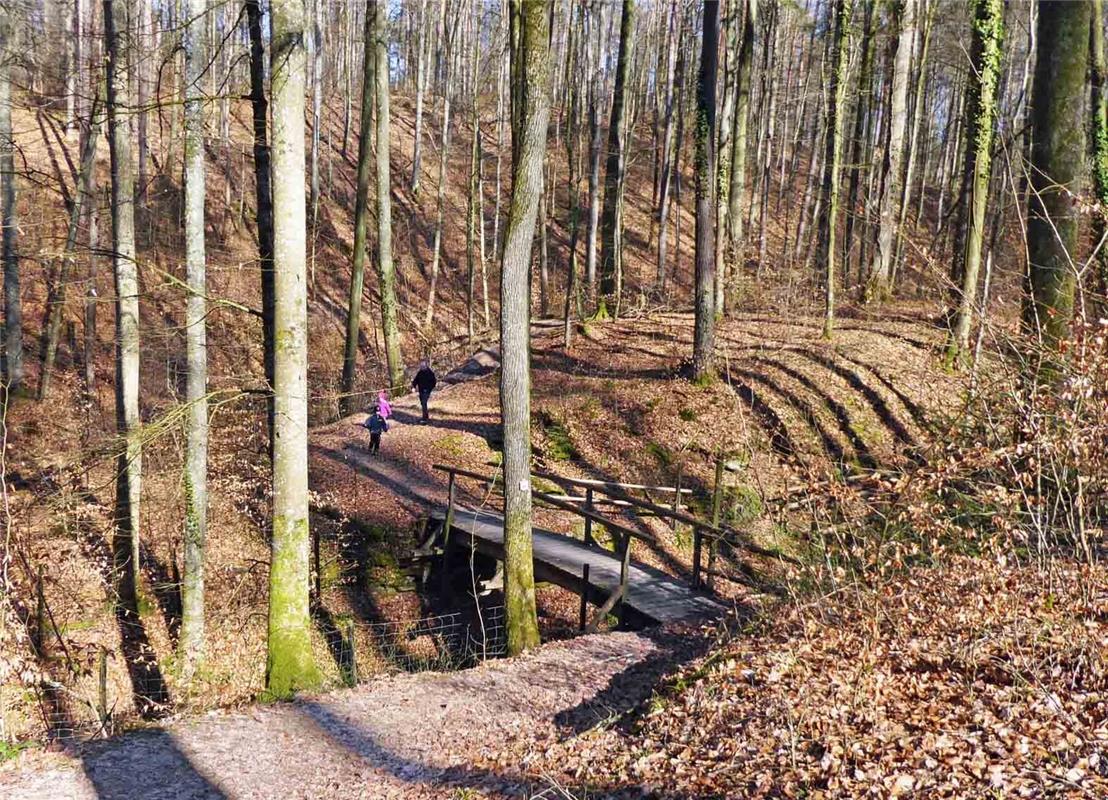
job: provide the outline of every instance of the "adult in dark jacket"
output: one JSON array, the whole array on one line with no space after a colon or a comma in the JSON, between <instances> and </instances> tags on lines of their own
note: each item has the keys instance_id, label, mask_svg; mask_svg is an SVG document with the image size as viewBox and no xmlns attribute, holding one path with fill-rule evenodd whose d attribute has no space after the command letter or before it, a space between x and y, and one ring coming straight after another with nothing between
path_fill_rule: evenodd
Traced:
<instances>
[{"instance_id":1,"label":"adult in dark jacket","mask_svg":"<svg viewBox=\"0 0 1108 800\"><path fill-rule=\"evenodd\" d=\"M430 366L428 361L425 359L420 362L419 369L413 379L411 386L418 391L422 412L422 417L424 422L429 421L428 404L431 393L437 384L437 378Z\"/></svg>"}]
</instances>

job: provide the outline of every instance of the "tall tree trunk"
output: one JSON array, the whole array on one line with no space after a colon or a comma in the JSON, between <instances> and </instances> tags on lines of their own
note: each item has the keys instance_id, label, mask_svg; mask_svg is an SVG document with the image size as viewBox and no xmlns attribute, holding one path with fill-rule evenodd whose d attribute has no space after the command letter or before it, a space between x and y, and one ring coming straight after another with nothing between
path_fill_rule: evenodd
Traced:
<instances>
[{"instance_id":1,"label":"tall tree trunk","mask_svg":"<svg viewBox=\"0 0 1108 800\"><path fill-rule=\"evenodd\" d=\"M121 118L121 110L128 107L128 81L127 54L131 45L125 4L119 0L104 0L105 37L107 44L108 121L110 134L112 238L116 296L116 398L117 430L123 445L117 463L115 531L113 538L113 564L118 601L125 612L137 614L142 453L139 405L139 289L135 248L134 215L134 185L131 162L131 139L126 118Z\"/></svg>"},{"instance_id":2,"label":"tall tree trunk","mask_svg":"<svg viewBox=\"0 0 1108 800\"><path fill-rule=\"evenodd\" d=\"M318 218L320 191L319 163L320 133L322 122L323 62L323 22L322 5L325 0L311 0L313 19L310 39L311 45L310 55L311 65L312 128L310 146L309 198L311 241L311 269L312 283L314 287L315 247L315 231Z\"/></svg>"},{"instance_id":3,"label":"tall tree trunk","mask_svg":"<svg viewBox=\"0 0 1108 800\"><path fill-rule=\"evenodd\" d=\"M573 306L578 290L577 285L580 200L578 148L579 149L579 122L582 91L580 77L581 53L583 49L579 37L584 35L583 23L584 5L577 5L577 27L571 18L569 22L569 41L567 45L566 88L568 95L566 99L567 112L564 142L568 171L567 189L569 206L568 213L569 243L567 263L567 279L563 315L563 346L567 352L572 345L573 331Z\"/></svg>"},{"instance_id":4,"label":"tall tree trunk","mask_svg":"<svg viewBox=\"0 0 1108 800\"><path fill-rule=\"evenodd\" d=\"M902 190L905 135L907 128L907 103L916 25L916 0L901 0L899 11L899 32L893 70L890 105L888 146L885 152L882 188L879 204L879 224L876 250L867 291L867 298L881 302L892 292L891 277L896 249L897 213L902 197Z\"/></svg>"},{"instance_id":5,"label":"tall tree trunk","mask_svg":"<svg viewBox=\"0 0 1108 800\"><path fill-rule=\"evenodd\" d=\"M17 249L18 228L17 211L17 184L14 162L15 147L11 117L11 65L15 51L14 42L15 30L12 7L6 5L0 12L0 104L0 179L3 183L0 199L0 220L2 224L2 255L4 266L4 317L5 329L3 377L8 391L19 390L24 379L22 311L19 260Z\"/></svg>"},{"instance_id":6,"label":"tall tree trunk","mask_svg":"<svg viewBox=\"0 0 1108 800\"><path fill-rule=\"evenodd\" d=\"M971 58L974 65L967 103L967 127L964 183L967 188L963 198L964 235L962 251L957 262L961 264L960 281L954 282L960 289L960 295L955 295L957 310L946 355L947 363L970 356L969 336L973 318L984 236L991 169L992 144L998 103L997 88L1002 55L1001 46L1003 35L1003 0L977 0L972 28Z\"/></svg>"},{"instance_id":7,"label":"tall tree trunk","mask_svg":"<svg viewBox=\"0 0 1108 800\"><path fill-rule=\"evenodd\" d=\"M1038 52L1032 98L1031 187L1028 228L1029 268L1029 291L1025 299L1023 316L1024 328L1039 339L1047 353L1045 365L1049 374L1053 351L1068 335L1073 311L1079 214L1077 203L1086 166L1085 117L1086 106L1085 81L1088 63L1090 4L1059 1L1040 2L1038 29Z\"/></svg>"},{"instance_id":8,"label":"tall tree trunk","mask_svg":"<svg viewBox=\"0 0 1108 800\"><path fill-rule=\"evenodd\" d=\"M354 391L360 331L360 317L363 297L370 185L373 167L372 161L374 154L372 148L375 57L373 47L373 17L370 4L373 0L366 0L366 14L364 22L364 40L362 90L358 144L358 160L356 184L352 269L349 293L341 392L342 398L340 406L343 413L349 415L360 409Z\"/></svg>"},{"instance_id":9,"label":"tall tree trunk","mask_svg":"<svg viewBox=\"0 0 1108 800\"><path fill-rule=\"evenodd\" d=\"M724 97L717 127L716 204L714 233L716 253L715 282L714 296L717 316L722 316L725 311L726 289L729 261L725 258L726 238L729 211L730 173L733 157L734 115L735 101L733 88L737 82L740 16L739 3L734 3L724 9L722 21L724 43L723 50L726 62L720 82Z\"/></svg>"},{"instance_id":10,"label":"tall tree trunk","mask_svg":"<svg viewBox=\"0 0 1108 800\"><path fill-rule=\"evenodd\" d=\"M137 59L137 71L132 66L137 92L137 112L138 176L137 197L144 197L149 181L148 109L150 105L150 90L149 69L153 59L146 56L145 51L152 41L153 26L151 4L153 0L137 0L138 6L137 32L136 43L141 54Z\"/></svg>"},{"instance_id":11,"label":"tall tree trunk","mask_svg":"<svg viewBox=\"0 0 1108 800\"><path fill-rule=\"evenodd\" d=\"M605 169L603 211L601 216L600 295L598 310L606 306L610 310L618 306L618 299L614 295L616 291L616 265L619 257L616 251L619 238L617 230L617 203L623 182L624 116L626 86L628 82L631 59L632 38L634 34L634 0L622 0L620 32L611 115L609 127Z\"/></svg>"},{"instance_id":12,"label":"tall tree trunk","mask_svg":"<svg viewBox=\"0 0 1108 800\"><path fill-rule=\"evenodd\" d=\"M444 4L443 15L445 56L444 61L442 124L437 199L437 213L432 255L432 263L427 306L423 325L429 329L433 322L437 285L442 258L442 241L445 216L447 168L450 140L451 111L454 73L452 55L461 9L456 7L451 21Z\"/></svg>"},{"instance_id":13,"label":"tall tree trunk","mask_svg":"<svg viewBox=\"0 0 1108 800\"><path fill-rule=\"evenodd\" d=\"M751 88L753 73L754 37L758 18L758 0L746 0L746 12L740 41L735 90L736 96L729 198L730 206L727 221L727 257L730 262L731 279L725 289L729 294L733 291L741 274L742 262L741 258L744 245L743 208L748 202L746 169Z\"/></svg>"},{"instance_id":14,"label":"tall tree trunk","mask_svg":"<svg viewBox=\"0 0 1108 800\"><path fill-rule=\"evenodd\" d=\"M871 126L874 43L877 29L875 8L877 0L862 0L865 4L860 72L851 143L851 154L847 164L850 175L847 198L843 256L844 260L844 275L849 271L855 242L855 233L858 229L859 209L859 193L864 175L869 172L862 162L872 158L872 151L866 147ZM865 236L865 225L860 228Z\"/></svg>"},{"instance_id":15,"label":"tall tree trunk","mask_svg":"<svg viewBox=\"0 0 1108 800\"><path fill-rule=\"evenodd\" d=\"M184 567L181 591L182 609L179 645L185 674L189 675L202 657L204 649L204 566L208 508L207 477L208 429L206 316L205 173L203 102L200 86L207 60L207 0L185 0L183 11L186 22L184 33L185 76L184 138L185 248L187 294L185 326L187 371L186 386L187 413L184 482L185 513L184 528Z\"/></svg>"},{"instance_id":16,"label":"tall tree trunk","mask_svg":"<svg viewBox=\"0 0 1108 800\"><path fill-rule=\"evenodd\" d=\"M267 430L269 456L273 457L275 429L273 388L275 384L275 278L273 264L274 240L272 180L268 136L268 104L265 89L265 57L260 0L245 0L250 41L250 78L257 229L261 285L264 369L267 388Z\"/></svg>"},{"instance_id":17,"label":"tall tree trunk","mask_svg":"<svg viewBox=\"0 0 1108 800\"><path fill-rule=\"evenodd\" d=\"M308 349L305 166L306 15L303 0L269 0L272 29L271 66L273 145L274 262L276 310L275 399L276 403L272 493L273 511L269 591L267 691L278 698L318 684L319 676L312 654L309 606L308 421L307 353Z\"/></svg>"},{"instance_id":18,"label":"tall tree trunk","mask_svg":"<svg viewBox=\"0 0 1108 800\"><path fill-rule=\"evenodd\" d=\"M1100 315L1105 317L1108 306L1108 241L1104 240L1108 232L1108 65L1106 65L1103 29L1103 0L1093 0L1093 10L1090 27L1090 47L1092 59L1092 116L1090 133L1093 144L1093 159L1092 176L1095 195L1100 207L1093 217L1093 243L1100 246L1097 255L1097 266L1091 283L1098 298L1101 310Z\"/></svg>"},{"instance_id":19,"label":"tall tree trunk","mask_svg":"<svg viewBox=\"0 0 1108 800\"><path fill-rule=\"evenodd\" d=\"M511 204L501 272L501 332L502 362L500 389L504 442L505 598L509 652L514 655L539 644L532 556L530 465L530 313L529 270L542 177L550 99L549 16L550 4L544 0L510 0L520 17L521 47L511 55L523 59L512 72L523 85L513 92L513 99L521 99L518 156L513 173Z\"/></svg>"},{"instance_id":20,"label":"tall tree trunk","mask_svg":"<svg viewBox=\"0 0 1108 800\"><path fill-rule=\"evenodd\" d=\"M666 78L663 113L664 124L661 140L661 153L657 183L657 214L658 232L656 282L657 291L661 295L665 294L667 271L666 263L669 211L671 194L672 155L674 147L675 65L678 51L682 43L676 34L680 27L683 38L683 25L679 20L679 9L677 0L672 0L668 13L668 23L666 63Z\"/></svg>"},{"instance_id":21,"label":"tall tree trunk","mask_svg":"<svg viewBox=\"0 0 1108 800\"><path fill-rule=\"evenodd\" d=\"M714 368L714 331L715 327L714 276L715 268L713 202L713 185L716 178L715 153L716 80L718 65L719 23L720 3L716 0L705 0L703 7L703 33L697 97L697 109L695 134L696 150L696 178L695 307L693 361L692 367L694 378L700 381L709 378Z\"/></svg>"},{"instance_id":22,"label":"tall tree trunk","mask_svg":"<svg viewBox=\"0 0 1108 800\"><path fill-rule=\"evenodd\" d=\"M422 153L422 134L424 110L424 95L426 90L427 76L427 43L430 39L427 18L427 0L420 0L420 6L419 17L421 25L417 50L417 68L414 143L413 148L412 174L410 183L413 194L418 195L420 185Z\"/></svg>"},{"instance_id":23,"label":"tall tree trunk","mask_svg":"<svg viewBox=\"0 0 1108 800\"><path fill-rule=\"evenodd\" d=\"M99 126L94 118L98 112L99 96L93 102L82 147L76 192L69 215L66 240L56 281L50 288L47 301L48 313L43 339L43 359L38 391L38 400L45 399L48 393L54 368L64 315L65 291L73 270L80 223L91 200L91 191ZM0 131L4 121L0 119Z\"/></svg>"},{"instance_id":24,"label":"tall tree trunk","mask_svg":"<svg viewBox=\"0 0 1108 800\"><path fill-rule=\"evenodd\" d=\"M841 154L842 124L848 51L849 30L853 0L835 0L834 11L834 31L831 51L832 61L828 84L828 105L823 187L823 193L826 199L826 214L820 218L820 255L825 267L825 313L823 336L830 339L834 326L835 284L836 276L835 261L837 250L836 238L837 234L839 205L839 179L841 168Z\"/></svg>"},{"instance_id":25,"label":"tall tree trunk","mask_svg":"<svg viewBox=\"0 0 1108 800\"><path fill-rule=\"evenodd\" d=\"M601 81L599 67L604 5L599 5L590 10L587 18L597 28L595 40L590 36L589 53L589 124L590 138L589 161L589 213L586 240L586 294L590 304L596 299L597 262L600 209L600 168L601 154L600 101Z\"/></svg>"},{"instance_id":26,"label":"tall tree trunk","mask_svg":"<svg viewBox=\"0 0 1108 800\"><path fill-rule=\"evenodd\" d=\"M395 287L395 269L392 253L391 192L390 161L391 157L390 130L391 126L389 72L387 41L387 9L385 0L374 0L375 36L376 138L377 217L378 259L377 267L379 287L382 329L389 385L394 392L404 389L403 368L398 325L398 306Z\"/></svg>"}]
</instances>

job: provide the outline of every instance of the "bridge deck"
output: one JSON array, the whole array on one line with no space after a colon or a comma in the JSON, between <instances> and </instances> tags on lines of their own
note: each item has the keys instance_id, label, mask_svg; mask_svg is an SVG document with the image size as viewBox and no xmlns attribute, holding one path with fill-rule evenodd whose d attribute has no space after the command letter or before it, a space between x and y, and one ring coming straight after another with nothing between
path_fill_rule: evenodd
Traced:
<instances>
[{"instance_id":1,"label":"bridge deck","mask_svg":"<svg viewBox=\"0 0 1108 800\"><path fill-rule=\"evenodd\" d=\"M591 602L602 603L619 587L621 562L616 554L562 534L536 528L533 532L533 554L536 579L553 583L578 593L583 591L583 565L589 564L588 596ZM692 588L689 584L652 567L636 563L630 562L627 596L624 600L628 611L647 622L666 623L719 617L727 610L723 604ZM472 548L503 561L503 520L499 515L456 506L451 533L451 544ZM442 522L445 512L438 510L431 517Z\"/></svg>"}]
</instances>

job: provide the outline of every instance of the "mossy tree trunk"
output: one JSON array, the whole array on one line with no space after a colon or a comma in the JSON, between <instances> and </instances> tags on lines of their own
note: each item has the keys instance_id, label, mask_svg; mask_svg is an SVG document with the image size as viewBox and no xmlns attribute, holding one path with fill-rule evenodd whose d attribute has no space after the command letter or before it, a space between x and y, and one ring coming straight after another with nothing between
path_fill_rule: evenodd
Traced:
<instances>
[{"instance_id":1,"label":"mossy tree trunk","mask_svg":"<svg viewBox=\"0 0 1108 800\"><path fill-rule=\"evenodd\" d=\"M829 339L833 332L834 320L838 214L839 210L839 178L841 170L841 149L843 111L848 54L848 34L854 0L835 0L833 11L833 37L830 50L831 62L828 78L828 98L823 183L826 212L820 217L819 252L824 264L825 296L825 313L823 336Z\"/></svg>"},{"instance_id":2,"label":"mossy tree trunk","mask_svg":"<svg viewBox=\"0 0 1108 800\"><path fill-rule=\"evenodd\" d=\"M758 18L758 0L747 0L740 41L735 88L736 98L733 124L734 128L730 170L729 209L727 220L727 239L726 257L730 263L730 278L724 290L732 293L741 273L741 259L744 246L744 206L748 205L747 158L748 131L753 70L754 36Z\"/></svg>"},{"instance_id":3,"label":"mossy tree trunk","mask_svg":"<svg viewBox=\"0 0 1108 800\"><path fill-rule=\"evenodd\" d=\"M501 272L501 332L502 362L500 392L504 438L505 596L509 652L515 655L539 643L532 558L530 463L530 263L542 178L550 100L549 3L545 0L511 0L519 25L520 46L511 52L519 61L513 65L512 76L523 85L513 87L512 98L522 106L512 114L519 122L511 201Z\"/></svg>"},{"instance_id":4,"label":"mossy tree trunk","mask_svg":"<svg viewBox=\"0 0 1108 800\"><path fill-rule=\"evenodd\" d=\"M306 15L303 0L271 0L272 43L271 60L273 165L275 309L275 446L273 456L273 511L269 592L268 642L266 685L272 696L283 697L318 684L318 673L313 659L310 636L309 595L309 569L307 361L305 137Z\"/></svg>"},{"instance_id":5,"label":"mossy tree trunk","mask_svg":"<svg viewBox=\"0 0 1108 800\"><path fill-rule=\"evenodd\" d=\"M185 243L186 279L188 285L185 324L187 373L186 380L186 449L184 479L185 516L184 525L184 567L181 591L182 607L179 647L185 674L190 674L202 657L204 646L204 561L208 516L207 469L208 441L207 360L206 328L205 173L203 99L200 88L207 61L207 0L186 0L182 11L186 23L183 38L185 65L184 143Z\"/></svg>"},{"instance_id":6,"label":"mossy tree trunk","mask_svg":"<svg viewBox=\"0 0 1108 800\"><path fill-rule=\"evenodd\" d=\"M955 297L957 304L946 354L947 365L953 365L970 355L970 333L975 307L978 278L980 272L991 170L991 155L998 101L997 90L1002 56L1003 22L1003 0L976 0L972 25L971 57L974 67L971 73L966 105L967 132L964 162L964 196L962 249L954 262L961 267L955 274L957 291Z\"/></svg>"},{"instance_id":7,"label":"mossy tree trunk","mask_svg":"<svg viewBox=\"0 0 1108 800\"><path fill-rule=\"evenodd\" d=\"M1085 84L1088 62L1091 3L1052 1L1039 3L1037 57L1032 94L1030 191L1028 224L1029 290L1025 299L1023 318L1025 329L1040 340L1049 365L1051 351L1068 335L1073 310L1079 223L1077 202L1086 168L1086 101Z\"/></svg>"},{"instance_id":8,"label":"mossy tree trunk","mask_svg":"<svg viewBox=\"0 0 1108 800\"><path fill-rule=\"evenodd\" d=\"M713 191L716 178L715 155L716 78L718 69L719 25L720 3L716 0L705 0L703 10L703 28L695 129L696 163L695 274L693 374L695 379L702 380L711 376L714 365L715 301L715 229Z\"/></svg>"},{"instance_id":9,"label":"mossy tree trunk","mask_svg":"<svg viewBox=\"0 0 1108 800\"><path fill-rule=\"evenodd\" d=\"M118 601L125 612L137 613L142 462L141 425L139 398L140 343L139 334L139 289L136 256L134 218L134 185L130 128L121 110L128 107L129 70L127 65L130 37L126 4L120 0L104 0L105 37L107 46L107 102L111 172L112 253L116 293L116 369L115 384L117 431L122 440L117 465L115 528L113 539L113 565Z\"/></svg>"}]
</instances>

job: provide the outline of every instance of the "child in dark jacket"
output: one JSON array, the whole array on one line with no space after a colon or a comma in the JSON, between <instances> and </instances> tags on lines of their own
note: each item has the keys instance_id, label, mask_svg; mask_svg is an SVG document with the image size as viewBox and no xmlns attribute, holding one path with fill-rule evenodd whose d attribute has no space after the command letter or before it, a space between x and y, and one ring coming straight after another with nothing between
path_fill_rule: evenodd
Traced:
<instances>
[{"instance_id":1,"label":"child in dark jacket","mask_svg":"<svg viewBox=\"0 0 1108 800\"><path fill-rule=\"evenodd\" d=\"M388 424L386 420L380 413L379 407L375 405L363 424L368 430L370 434L370 452L375 453L379 452L380 442L382 433L388 431Z\"/></svg>"}]
</instances>

